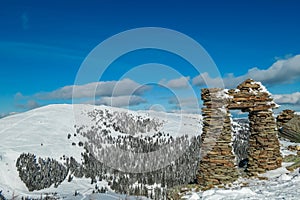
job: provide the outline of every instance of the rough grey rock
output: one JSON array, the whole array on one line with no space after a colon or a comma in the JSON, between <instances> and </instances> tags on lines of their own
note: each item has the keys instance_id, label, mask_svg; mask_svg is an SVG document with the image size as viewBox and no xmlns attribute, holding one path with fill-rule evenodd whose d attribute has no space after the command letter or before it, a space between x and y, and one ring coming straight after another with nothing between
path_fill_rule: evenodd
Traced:
<instances>
[{"instance_id":1,"label":"rough grey rock","mask_svg":"<svg viewBox=\"0 0 300 200\"><path fill-rule=\"evenodd\" d=\"M300 142L300 116L296 115L293 118L283 125L281 129L280 130L280 136L281 136L290 140L293 142Z\"/></svg>"}]
</instances>

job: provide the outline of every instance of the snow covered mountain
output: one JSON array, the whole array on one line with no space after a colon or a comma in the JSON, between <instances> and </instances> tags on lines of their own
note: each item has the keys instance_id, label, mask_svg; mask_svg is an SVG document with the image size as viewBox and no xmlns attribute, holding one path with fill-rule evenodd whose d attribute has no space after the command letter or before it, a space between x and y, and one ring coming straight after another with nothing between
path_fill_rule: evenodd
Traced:
<instances>
[{"instance_id":1,"label":"snow covered mountain","mask_svg":"<svg viewBox=\"0 0 300 200\"><path fill-rule=\"evenodd\" d=\"M184 183L192 181L196 172L197 160L198 153L196 148L192 148L192 153L188 152L190 145L197 146L201 129L201 117L197 115L188 115L172 114L150 111L133 111L103 106L79 105L50 105L23 113L7 117L0 120L0 189L5 195L10 196L14 193L20 196L39 196L46 193L58 193L60 197L77 192L82 195L90 194L96 191L113 189L116 191L121 192L138 187L146 186L135 193L145 195L157 183L162 173L167 184L170 185L180 182ZM120 182L128 179L126 172L131 173L133 169L140 170L135 172L146 172L131 179L125 188L118 188ZM179 170L189 173L185 175L186 179L180 179ZM188 158L178 159L180 154L188 154ZM155 164L154 156L161 162ZM163 171L170 167L168 175ZM158 172L156 174L148 173L153 170ZM166 160L166 155L173 157ZM52 179L60 175L60 179ZM187 163L182 165L176 162ZM139 158L136 154L144 156ZM141 186L133 186L138 183Z\"/></svg>"},{"instance_id":2,"label":"snow covered mountain","mask_svg":"<svg viewBox=\"0 0 300 200\"><path fill-rule=\"evenodd\" d=\"M21 197L30 197L39 198L49 195L55 198L78 199L126 199L136 199L133 195L146 196L151 199L163 199L166 195L166 188L194 182L200 153L200 147L199 142L202 129L202 117L194 114L179 114L150 111L134 111L104 106L80 105L50 105L0 119L0 190L2 195L8 198L21 199ZM300 177L298 172L289 173L284 167L266 175L271 180L241 180L230 189L214 189L204 192L186 194L186 199L258 199L284 197L292 200L299 191ZM241 119L233 122L234 134L233 146L239 161L246 157L248 134L248 120ZM281 141L283 154L294 154L286 148L292 143ZM248 187L241 187L239 183L247 183ZM280 186L274 186L279 182ZM277 190L281 190L280 196ZM128 197L129 193L133 196Z\"/></svg>"}]
</instances>

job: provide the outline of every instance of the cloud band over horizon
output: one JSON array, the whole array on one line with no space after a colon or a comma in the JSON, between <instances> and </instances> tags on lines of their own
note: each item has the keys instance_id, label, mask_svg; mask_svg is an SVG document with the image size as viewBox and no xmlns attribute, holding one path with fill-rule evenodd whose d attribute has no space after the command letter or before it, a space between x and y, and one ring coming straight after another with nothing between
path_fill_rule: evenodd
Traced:
<instances>
[{"instance_id":1,"label":"cloud band over horizon","mask_svg":"<svg viewBox=\"0 0 300 200\"><path fill-rule=\"evenodd\" d=\"M16 104L20 108L29 109L41 106L37 101L42 100L73 100L83 99L82 103L92 103L98 105L102 104L119 107L134 105L139 105L148 102L144 96L143 98L144 93L151 90L151 86L147 85L143 85L133 80L127 78L117 81L106 81L90 83L83 85L68 85L49 92L41 92L34 94L31 96L23 96L20 92L15 95L15 99L27 99L27 102L23 104ZM300 55L296 55L286 59L277 60L269 68L265 69L253 68L249 69L246 74L239 76L234 76L234 74L229 74L224 77L217 77L213 78L207 73L200 74L191 79L189 76L184 76L169 80L164 79L158 82L157 84L170 89L179 90L186 90L189 86L196 87L204 87L209 84L210 86L223 84L225 88L234 88L246 79L250 78L261 82L267 86L271 86L291 83L300 79ZM274 101L279 104L287 104L300 105L300 92L296 92L291 94L273 94ZM177 98L185 100L180 103L188 108L190 101L195 102L199 101L194 98L188 97L183 95ZM179 102L173 98L168 103L174 105L174 108L178 108ZM94 97L94 101L86 100ZM193 107L189 110L193 110L198 109Z\"/></svg>"}]
</instances>

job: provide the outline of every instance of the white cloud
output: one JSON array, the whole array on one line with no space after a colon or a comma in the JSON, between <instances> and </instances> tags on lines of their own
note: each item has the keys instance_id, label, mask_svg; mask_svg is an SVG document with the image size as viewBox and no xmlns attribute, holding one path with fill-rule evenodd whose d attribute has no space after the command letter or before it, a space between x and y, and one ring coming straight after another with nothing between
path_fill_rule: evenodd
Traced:
<instances>
[{"instance_id":1,"label":"white cloud","mask_svg":"<svg viewBox=\"0 0 300 200\"><path fill-rule=\"evenodd\" d=\"M18 107L22 109L30 109L28 110L40 107L40 104L34 100L28 100L25 104L21 104L15 105Z\"/></svg>"},{"instance_id":2,"label":"white cloud","mask_svg":"<svg viewBox=\"0 0 300 200\"><path fill-rule=\"evenodd\" d=\"M95 102L96 105L106 105L116 107L122 107L127 106L138 105L142 103L146 103L146 100L139 96L133 95L131 96L125 96L107 97L103 97Z\"/></svg>"},{"instance_id":3,"label":"white cloud","mask_svg":"<svg viewBox=\"0 0 300 200\"><path fill-rule=\"evenodd\" d=\"M184 109L175 109L168 111L172 113L187 114L201 114L201 109L199 108L186 108Z\"/></svg>"},{"instance_id":4,"label":"white cloud","mask_svg":"<svg viewBox=\"0 0 300 200\"><path fill-rule=\"evenodd\" d=\"M199 100L197 98L193 97L188 97L186 98L173 98L169 99L168 103L170 104L174 104L179 107L191 107L195 108L199 107Z\"/></svg>"},{"instance_id":5,"label":"white cloud","mask_svg":"<svg viewBox=\"0 0 300 200\"><path fill-rule=\"evenodd\" d=\"M77 99L83 98L100 97L122 96L131 95L141 95L146 91L150 89L150 86L140 84L133 81L129 79L125 79L118 81L96 82L83 85L72 85L63 87L58 89L51 92L38 93L33 96L38 99L48 100L55 99L61 99L65 100L74 98Z\"/></svg>"},{"instance_id":6,"label":"white cloud","mask_svg":"<svg viewBox=\"0 0 300 200\"><path fill-rule=\"evenodd\" d=\"M287 83L291 82L299 78L300 78L300 55L296 55L296 56L286 59L276 61L272 66L265 70L261 70L257 68L253 68L248 71L248 73L249 77L254 78L259 81L261 81L265 83L266 84Z\"/></svg>"},{"instance_id":7,"label":"white cloud","mask_svg":"<svg viewBox=\"0 0 300 200\"><path fill-rule=\"evenodd\" d=\"M23 96L24 95L20 92L17 92L14 96L15 100L21 100L26 98L27 97Z\"/></svg>"},{"instance_id":8,"label":"white cloud","mask_svg":"<svg viewBox=\"0 0 300 200\"><path fill-rule=\"evenodd\" d=\"M279 104L295 104L300 105L300 92L294 92L296 93L288 94L279 94L273 95L274 101Z\"/></svg>"},{"instance_id":9,"label":"white cloud","mask_svg":"<svg viewBox=\"0 0 300 200\"><path fill-rule=\"evenodd\" d=\"M190 78L189 76L185 77L181 77L176 79L174 79L167 81L164 79L159 82L159 84L160 84L168 88L177 89L187 88L189 86L189 82Z\"/></svg>"},{"instance_id":10,"label":"white cloud","mask_svg":"<svg viewBox=\"0 0 300 200\"><path fill-rule=\"evenodd\" d=\"M220 87L220 88L224 87L223 83L223 79L219 77L214 78L210 77L208 73L206 72L204 73L203 73L193 78L192 81L193 85L200 86L204 86L206 85L210 87Z\"/></svg>"},{"instance_id":11,"label":"white cloud","mask_svg":"<svg viewBox=\"0 0 300 200\"><path fill-rule=\"evenodd\" d=\"M179 98L170 98L168 102L169 104L173 104L174 105L173 109L174 108L171 112L180 113L200 113L201 109L201 104L199 103L199 99L195 97L189 97L183 98L177 97Z\"/></svg>"},{"instance_id":12,"label":"white cloud","mask_svg":"<svg viewBox=\"0 0 300 200\"><path fill-rule=\"evenodd\" d=\"M208 86L214 85L220 87L222 84L222 80L225 87L230 88L236 87L240 83L246 79L251 78L264 84L269 85L282 84L286 83L290 83L300 78L300 54L292 57L285 59L278 60L274 63L267 69L260 69L256 67L249 69L247 73L243 75L236 77L232 74L228 75L222 79L220 77L216 78L212 78L206 73L201 74L195 77L194 77L192 81L194 85L201 86L207 85Z\"/></svg>"}]
</instances>

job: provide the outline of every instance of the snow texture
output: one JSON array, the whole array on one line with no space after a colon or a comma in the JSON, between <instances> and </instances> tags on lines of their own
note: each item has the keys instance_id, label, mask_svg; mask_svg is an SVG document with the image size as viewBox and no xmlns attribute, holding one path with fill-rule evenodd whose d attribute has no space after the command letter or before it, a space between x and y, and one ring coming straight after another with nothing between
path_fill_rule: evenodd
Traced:
<instances>
[{"instance_id":1,"label":"snow texture","mask_svg":"<svg viewBox=\"0 0 300 200\"><path fill-rule=\"evenodd\" d=\"M92 194L96 184L91 184L91 179L84 177L80 178L74 177L70 183L66 179L56 189L53 185L49 188L37 191L29 192L25 184L21 181L16 166L16 162L19 156L23 153L30 153L35 155L44 159L50 157L62 164L65 163L63 156L68 158L72 157L78 162L82 162L82 155L86 151L83 147L78 145L79 142L87 142L88 138L81 134L74 135L81 126L83 132L91 129L96 122L103 128L106 120L106 126L111 125L105 128L110 131L112 136L117 137L120 135L129 137L155 137L158 132L165 133L161 135L167 139L171 136L175 138L187 135L189 138L201 135L202 124L201 123L202 117L198 115L184 114L184 115L150 111L130 111L123 109L104 106L78 105L51 105L39 108L23 113L13 115L0 119L0 189L2 195L9 199L16 195L16 199L28 196L37 198L44 197L48 194L52 194L60 198L69 199L102 199L106 200L115 199L148 199L145 197L128 196L123 194L118 194L110 188L106 180L97 181L97 186L107 188L105 193ZM189 192L182 198L191 200L202 199L248 199L252 200L257 199L299 199L300 189L300 178L299 169L293 172L287 171L284 167L292 163L284 163L283 167L266 173L262 176L268 177L270 180L246 179L240 178L232 187L223 189L213 189L203 192ZM242 123L247 124L246 120L241 123L233 121L233 146L241 150L234 149L238 160L244 159L247 144L247 129ZM282 155L296 154L286 149L290 145L296 144L285 140L280 140ZM153 185L149 185L149 189L161 186L160 184L154 183ZM140 119L141 126L133 125ZM107 114L115 116L107 118ZM98 112L90 112L96 110Z\"/></svg>"}]
</instances>

